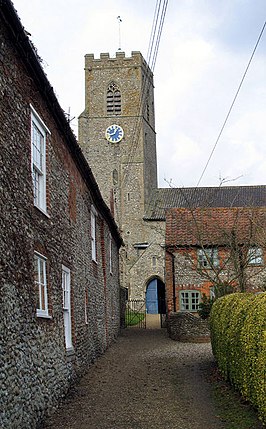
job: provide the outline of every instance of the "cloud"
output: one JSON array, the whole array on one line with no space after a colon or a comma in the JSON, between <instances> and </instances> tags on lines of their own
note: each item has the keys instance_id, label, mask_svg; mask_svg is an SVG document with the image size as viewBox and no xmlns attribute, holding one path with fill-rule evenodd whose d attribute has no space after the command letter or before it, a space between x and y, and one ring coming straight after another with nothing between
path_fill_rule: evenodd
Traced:
<instances>
[{"instance_id":1,"label":"cloud","mask_svg":"<svg viewBox=\"0 0 266 429\"><path fill-rule=\"evenodd\" d=\"M239 0L185 0L181 2L169 2L155 69L155 105L160 181L164 183L163 174L186 186L195 186L205 165L223 124L262 26L262 19L265 7L265 0L256 0L256 4ZM98 0L97 4L83 0L72 1L68 0L36 0L30 3L26 0L13 0L26 28L32 35L32 39L44 61L46 73L58 96L63 109L70 107L72 116L78 117L84 108L84 54L91 53L109 52L112 56L118 48L118 24L116 19L119 14L123 20L121 27L122 48L128 56L132 50L139 50L146 56L148 48L155 4L150 1L134 0ZM265 80L266 58L266 36L263 35L230 117L201 183L203 185L218 185L219 175L235 177L243 173L242 183L265 183L265 125L266 93ZM72 125L77 134L77 118Z\"/></svg>"}]
</instances>

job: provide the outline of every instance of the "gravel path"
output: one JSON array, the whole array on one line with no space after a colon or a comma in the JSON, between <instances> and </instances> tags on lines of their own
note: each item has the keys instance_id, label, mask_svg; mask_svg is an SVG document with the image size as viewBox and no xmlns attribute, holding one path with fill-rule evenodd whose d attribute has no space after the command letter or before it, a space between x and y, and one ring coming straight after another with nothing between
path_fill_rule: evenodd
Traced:
<instances>
[{"instance_id":1,"label":"gravel path","mask_svg":"<svg viewBox=\"0 0 266 429\"><path fill-rule=\"evenodd\" d=\"M223 425L216 413L210 394L210 386L206 380L206 374L211 368L213 360L210 344L197 344L179 343L169 339L166 330L151 330L125 329L117 340L107 351L89 370L45 428L54 429L154 429L223 429Z\"/></svg>"}]
</instances>

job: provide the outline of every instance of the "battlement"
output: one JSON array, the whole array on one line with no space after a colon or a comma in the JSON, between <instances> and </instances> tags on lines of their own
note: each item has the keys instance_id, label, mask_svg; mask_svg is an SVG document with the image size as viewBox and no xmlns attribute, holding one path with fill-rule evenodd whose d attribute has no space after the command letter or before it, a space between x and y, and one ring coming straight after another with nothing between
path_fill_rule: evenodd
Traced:
<instances>
[{"instance_id":1,"label":"battlement","mask_svg":"<svg viewBox=\"0 0 266 429\"><path fill-rule=\"evenodd\" d=\"M140 51L132 51L130 57L126 57L125 52L119 51L115 53L115 57L111 57L109 53L100 53L100 58L95 58L94 54L85 54L85 69L90 70L93 68L102 68L117 67L117 66L121 67L125 66L126 67L143 67L148 70L149 68Z\"/></svg>"},{"instance_id":2,"label":"battlement","mask_svg":"<svg viewBox=\"0 0 266 429\"><path fill-rule=\"evenodd\" d=\"M143 59L142 56L142 54L138 51L132 51L131 53L131 57L127 57L125 56L125 52L121 51L117 51L115 55L115 57L111 57L109 53L100 53L100 58L95 58L94 54L89 54L85 55L85 58L89 61L94 61L98 62L104 60L111 60L113 61L117 59L124 59L129 60L138 58L139 59Z\"/></svg>"}]
</instances>

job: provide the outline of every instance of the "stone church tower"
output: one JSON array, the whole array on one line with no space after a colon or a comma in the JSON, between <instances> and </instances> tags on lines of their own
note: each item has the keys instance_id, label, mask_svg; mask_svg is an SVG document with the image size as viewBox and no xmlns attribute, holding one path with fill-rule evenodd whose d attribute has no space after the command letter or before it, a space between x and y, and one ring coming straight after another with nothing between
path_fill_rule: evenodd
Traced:
<instances>
[{"instance_id":1,"label":"stone church tower","mask_svg":"<svg viewBox=\"0 0 266 429\"><path fill-rule=\"evenodd\" d=\"M125 247L121 255L121 284L129 289L129 297L144 298L148 284L154 279L163 280L163 255L158 265L158 242L157 249L152 250L152 243L162 240L160 232L158 237L157 227L151 230L151 224L143 219L152 193L157 187L156 135L155 129L153 75L140 52L132 52L131 57L125 57L125 53L117 52L114 59L105 53L100 55L100 59L95 59L93 54L85 55L85 109L79 118L79 142L91 168L104 198L113 213L125 243Z\"/></svg>"}]
</instances>

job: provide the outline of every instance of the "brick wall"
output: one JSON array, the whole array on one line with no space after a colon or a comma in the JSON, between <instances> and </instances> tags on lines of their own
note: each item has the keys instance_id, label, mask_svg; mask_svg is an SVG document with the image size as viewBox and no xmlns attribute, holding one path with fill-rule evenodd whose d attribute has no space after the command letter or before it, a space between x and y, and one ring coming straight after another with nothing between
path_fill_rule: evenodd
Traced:
<instances>
[{"instance_id":1,"label":"brick wall","mask_svg":"<svg viewBox=\"0 0 266 429\"><path fill-rule=\"evenodd\" d=\"M211 287L218 283L230 283L236 290L240 290L240 265L238 260L235 267L236 254L233 245L240 249L243 254L243 270L245 277L245 283L247 291L255 291L264 290L266 283L265 260L265 252L266 238L265 234L266 212L265 208L208 208L186 209L168 209L166 217L166 246L165 265L168 312L181 311L180 292L185 291L194 291L209 296ZM210 267L201 268L198 259L198 251L203 248L207 249L217 248L217 265L214 269ZM258 247L263 251L262 264L250 264L247 257L248 249L253 246Z\"/></svg>"},{"instance_id":2,"label":"brick wall","mask_svg":"<svg viewBox=\"0 0 266 429\"><path fill-rule=\"evenodd\" d=\"M33 428L56 407L57 402L67 391L71 383L85 371L89 364L101 354L118 334L120 325L120 299L118 254L121 241L112 218L99 195L95 182L82 162L77 162L78 144L72 148L64 133L71 134L66 121L61 124L57 117L59 110L53 110L49 104L48 90L53 91L42 74L40 78L48 85L45 89L38 81L38 73L32 72L37 56L29 48L27 57L22 56L21 47L26 37L12 9L10 15L4 5L0 15L0 112L1 206L0 225L1 229L0 258L1 291L0 296L1 320L1 351L3 362L0 374L1 378L0 407L3 411L0 422L0 426L9 429L27 427ZM47 167L47 214L34 207L31 165L31 109L32 105L51 133L47 135L46 161ZM34 284L34 250L47 258L48 317L36 317L36 290ZM71 327L73 348L66 351L62 293L62 264L70 269L71 287ZM96 226L97 262L92 261L90 227L90 217L92 204L97 211ZM112 271L110 267L110 236L112 240ZM16 31L17 39L13 39L14 27L20 28ZM94 184L90 189L88 183Z\"/></svg>"}]
</instances>

